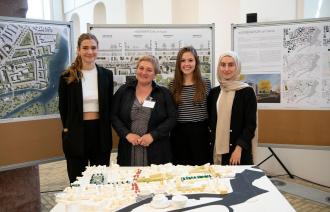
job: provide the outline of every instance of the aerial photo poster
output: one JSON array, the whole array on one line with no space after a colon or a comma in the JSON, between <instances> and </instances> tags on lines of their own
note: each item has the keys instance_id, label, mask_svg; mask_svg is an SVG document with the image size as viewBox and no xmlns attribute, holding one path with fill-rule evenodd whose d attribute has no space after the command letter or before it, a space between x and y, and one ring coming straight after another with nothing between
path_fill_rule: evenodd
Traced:
<instances>
[{"instance_id":1,"label":"aerial photo poster","mask_svg":"<svg viewBox=\"0 0 330 212\"><path fill-rule=\"evenodd\" d=\"M71 36L71 26L64 23L40 21L40 22L24 19L9 19L0 17L0 123L19 121L42 119L50 117L58 117L58 99L57 95L59 76L68 65L71 60L71 46L70 42Z\"/></svg>"},{"instance_id":2,"label":"aerial photo poster","mask_svg":"<svg viewBox=\"0 0 330 212\"><path fill-rule=\"evenodd\" d=\"M208 78L212 81L214 42L214 29L213 25L190 25L178 26L174 25L156 26L149 25L141 26L129 26L125 25L121 26L115 25L89 25L87 29L99 39L99 51L97 63L113 71L114 77L115 91L128 80L135 77L136 63L139 57L147 54L156 56L159 60L160 64L161 73L156 76L156 82L166 87L174 76L176 57L179 49L185 46L193 46L197 51L200 61L200 67L203 76Z\"/></svg>"},{"instance_id":3,"label":"aerial photo poster","mask_svg":"<svg viewBox=\"0 0 330 212\"><path fill-rule=\"evenodd\" d=\"M289 109L326 110L330 109L330 20L326 21L317 21L292 23L261 25L263 24L243 27L233 25L233 32L234 50L238 52L242 60L242 79L252 85L255 89L257 95L258 107L265 109Z\"/></svg>"}]
</instances>

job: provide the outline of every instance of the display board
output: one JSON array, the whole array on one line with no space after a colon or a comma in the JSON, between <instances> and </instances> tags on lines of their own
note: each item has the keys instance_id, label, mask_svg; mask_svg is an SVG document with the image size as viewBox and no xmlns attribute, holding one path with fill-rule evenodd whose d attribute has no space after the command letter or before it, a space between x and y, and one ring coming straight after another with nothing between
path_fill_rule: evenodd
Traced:
<instances>
[{"instance_id":1,"label":"display board","mask_svg":"<svg viewBox=\"0 0 330 212\"><path fill-rule=\"evenodd\" d=\"M0 160L0 170L28 165L53 158L63 157L60 134L61 132L61 125L58 113L58 99L57 95L59 76L70 63L72 55L72 48L71 43L73 30L71 23L16 18L0 17L0 133L1 137Z\"/></svg>"},{"instance_id":2,"label":"display board","mask_svg":"<svg viewBox=\"0 0 330 212\"><path fill-rule=\"evenodd\" d=\"M153 55L157 57L160 63L161 73L156 76L156 82L163 85L167 86L174 75L177 54L180 48L187 46L193 46L197 51L200 60L202 76L209 78L213 83L214 57L214 24L206 25L107 25L96 25L88 24L87 29L97 37L99 41L99 51L97 63L113 71L114 75L114 92L131 77L135 77L136 63L139 57L145 55Z\"/></svg>"},{"instance_id":3,"label":"display board","mask_svg":"<svg viewBox=\"0 0 330 212\"><path fill-rule=\"evenodd\" d=\"M330 116L330 18L316 19L274 22L232 25L232 48L240 55L242 62L242 79L251 85L255 90L258 103L258 119L259 145L264 146L330 149L330 134L329 130Z\"/></svg>"}]
</instances>

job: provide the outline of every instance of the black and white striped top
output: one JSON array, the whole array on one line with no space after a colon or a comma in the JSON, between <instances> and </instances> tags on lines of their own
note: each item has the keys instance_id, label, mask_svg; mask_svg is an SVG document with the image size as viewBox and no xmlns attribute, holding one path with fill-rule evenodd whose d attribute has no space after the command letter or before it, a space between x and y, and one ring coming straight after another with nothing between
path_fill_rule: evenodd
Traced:
<instances>
[{"instance_id":1,"label":"black and white striped top","mask_svg":"<svg viewBox=\"0 0 330 212\"><path fill-rule=\"evenodd\" d=\"M204 78L204 82L206 83L206 95L202 103L196 104L194 103L194 99L195 89L194 85L184 86L183 87L181 95L181 102L178 106L178 114L177 121L182 123L189 122L197 122L206 120L208 118L207 107L207 96L209 93L211 86L210 80L206 78ZM173 82L171 82L169 87L173 86Z\"/></svg>"}]
</instances>

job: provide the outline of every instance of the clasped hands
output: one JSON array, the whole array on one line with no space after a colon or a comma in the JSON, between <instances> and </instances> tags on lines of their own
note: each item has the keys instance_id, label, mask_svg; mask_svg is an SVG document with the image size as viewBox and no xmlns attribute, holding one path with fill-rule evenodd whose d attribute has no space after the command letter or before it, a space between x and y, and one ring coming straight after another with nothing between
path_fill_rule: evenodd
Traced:
<instances>
[{"instance_id":1,"label":"clasped hands","mask_svg":"<svg viewBox=\"0 0 330 212\"><path fill-rule=\"evenodd\" d=\"M146 147L147 147L153 142L153 138L150 133L146 134L142 136L136 135L138 134L130 133L128 134L127 134L126 138L131 144L135 146L136 145L140 145Z\"/></svg>"}]
</instances>

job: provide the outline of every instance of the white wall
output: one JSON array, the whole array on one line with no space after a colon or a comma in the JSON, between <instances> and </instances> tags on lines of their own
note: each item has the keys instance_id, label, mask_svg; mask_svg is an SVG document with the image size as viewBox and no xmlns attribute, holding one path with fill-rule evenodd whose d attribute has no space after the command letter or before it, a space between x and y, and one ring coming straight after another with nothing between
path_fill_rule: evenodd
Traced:
<instances>
[{"instance_id":1,"label":"white wall","mask_svg":"<svg viewBox=\"0 0 330 212\"><path fill-rule=\"evenodd\" d=\"M68 5L67 1L62 1L66 3L64 3L65 15L64 14L65 18L66 21L70 21L73 14L76 14L79 18L80 22L79 25L80 23L79 29L80 27L80 33L82 33L87 32L87 28L86 24L89 23L93 23L93 11L95 3L95 2L90 3L76 8L76 9L73 10L71 7L73 5ZM74 35L74 37L77 37L77 35Z\"/></svg>"},{"instance_id":2,"label":"white wall","mask_svg":"<svg viewBox=\"0 0 330 212\"><path fill-rule=\"evenodd\" d=\"M215 67L217 66L218 58L222 52L227 51L231 49L231 24L234 23L236 24L239 23L240 11L239 12L240 4L240 0L199 0L199 5L198 24L209 24L214 23L215 25Z\"/></svg>"},{"instance_id":3,"label":"white wall","mask_svg":"<svg viewBox=\"0 0 330 212\"><path fill-rule=\"evenodd\" d=\"M87 32L87 23L93 24L94 19L94 15L93 13L95 5L100 2L104 3L106 11L106 19L108 24L125 24L126 22L126 9L125 1L119 0L102 0L86 1L77 0L75 1L76 7L76 9L72 10L72 5L65 2L64 6L65 14L65 21L69 21L73 13L78 14L78 15L80 19L80 33Z\"/></svg>"},{"instance_id":4,"label":"white wall","mask_svg":"<svg viewBox=\"0 0 330 212\"><path fill-rule=\"evenodd\" d=\"M240 19L242 23L246 23L246 14L249 13L257 13L258 17L258 22L276 21L287 20L291 20L296 19L296 0L240 0Z\"/></svg>"},{"instance_id":5,"label":"white wall","mask_svg":"<svg viewBox=\"0 0 330 212\"><path fill-rule=\"evenodd\" d=\"M143 3L143 0L126 0L126 10L127 18L126 16L127 22L127 24L139 24L144 23Z\"/></svg>"},{"instance_id":6,"label":"white wall","mask_svg":"<svg viewBox=\"0 0 330 212\"><path fill-rule=\"evenodd\" d=\"M51 3L51 18L52 16L51 20L61 21L64 20L64 15L63 10L64 12L62 1L52 0Z\"/></svg>"},{"instance_id":7,"label":"white wall","mask_svg":"<svg viewBox=\"0 0 330 212\"><path fill-rule=\"evenodd\" d=\"M330 156L330 151L314 150L295 149L273 148L273 150L280 159L291 173L292 174L297 176L323 185L330 186L330 170L329 166ZM273 156L272 158L263 163L260 167L268 172L272 175L287 174L284 170L276 160ZM257 154L257 163L261 161L270 155L270 152L265 148L258 147Z\"/></svg>"},{"instance_id":8,"label":"white wall","mask_svg":"<svg viewBox=\"0 0 330 212\"><path fill-rule=\"evenodd\" d=\"M51 20L50 13L50 4L49 0L44 0L46 1L40 0L28 0L28 10L26 14L26 18L31 19L38 19L47 20Z\"/></svg>"},{"instance_id":9,"label":"white wall","mask_svg":"<svg viewBox=\"0 0 330 212\"><path fill-rule=\"evenodd\" d=\"M124 0L105 0L101 1L104 2L106 6L107 14L107 23L112 24L125 24L126 22L126 1Z\"/></svg>"},{"instance_id":10,"label":"white wall","mask_svg":"<svg viewBox=\"0 0 330 212\"><path fill-rule=\"evenodd\" d=\"M143 0L144 18L144 24L171 24L172 22L172 18L171 9L172 7L171 0Z\"/></svg>"},{"instance_id":11,"label":"white wall","mask_svg":"<svg viewBox=\"0 0 330 212\"><path fill-rule=\"evenodd\" d=\"M63 9L64 13L67 13L74 9L75 9L75 1L73 0L68 1L66 0L61 1L63 2Z\"/></svg>"},{"instance_id":12,"label":"white wall","mask_svg":"<svg viewBox=\"0 0 330 212\"><path fill-rule=\"evenodd\" d=\"M194 24L198 23L198 16L199 6L198 1L200 0L172 0L172 23L175 24Z\"/></svg>"}]
</instances>

